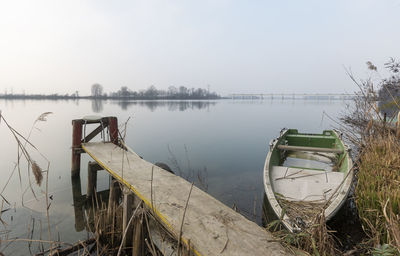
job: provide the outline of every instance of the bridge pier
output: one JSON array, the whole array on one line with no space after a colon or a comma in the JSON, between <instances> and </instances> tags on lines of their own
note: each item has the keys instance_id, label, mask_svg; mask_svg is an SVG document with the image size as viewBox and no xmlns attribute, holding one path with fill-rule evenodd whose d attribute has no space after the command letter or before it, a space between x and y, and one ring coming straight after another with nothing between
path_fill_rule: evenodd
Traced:
<instances>
[{"instance_id":1,"label":"bridge pier","mask_svg":"<svg viewBox=\"0 0 400 256\"><path fill-rule=\"evenodd\" d=\"M291 98L294 99L301 99L308 100L306 99L321 100L328 100L347 99L351 99L357 96L353 94L349 94L327 93L325 94L323 93L278 93L274 96L278 99L281 98L282 100ZM233 100L243 100L248 99L252 100L261 99L267 98L274 99L273 93L263 94L253 94L249 93L247 94L243 93L241 94L232 94L230 95Z\"/></svg>"}]
</instances>

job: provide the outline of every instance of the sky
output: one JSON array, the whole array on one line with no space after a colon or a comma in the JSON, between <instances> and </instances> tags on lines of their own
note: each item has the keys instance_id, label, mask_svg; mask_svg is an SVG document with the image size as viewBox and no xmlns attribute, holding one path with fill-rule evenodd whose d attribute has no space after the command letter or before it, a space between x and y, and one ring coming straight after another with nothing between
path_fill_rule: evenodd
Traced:
<instances>
[{"instance_id":1,"label":"sky","mask_svg":"<svg viewBox=\"0 0 400 256\"><path fill-rule=\"evenodd\" d=\"M108 1L102 0L0 0L0 93L73 93L78 90L81 95L89 95L91 84L100 83L106 92L117 91L122 85L134 90L145 89L152 85L164 90L171 86L179 86L208 88L222 95L237 93L351 93L357 89L347 75L345 69L350 67L357 78L367 78L370 74L365 65L366 61L372 61L382 73L383 64L391 57L400 59L400 0L302 0L263 1L259 0L203 0L199 1L179 0Z\"/></svg>"}]
</instances>

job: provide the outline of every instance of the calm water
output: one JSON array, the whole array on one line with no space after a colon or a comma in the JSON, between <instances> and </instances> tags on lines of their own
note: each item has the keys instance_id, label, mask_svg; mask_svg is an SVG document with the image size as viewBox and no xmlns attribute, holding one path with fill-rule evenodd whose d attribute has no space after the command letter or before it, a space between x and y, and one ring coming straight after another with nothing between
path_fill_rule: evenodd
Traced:
<instances>
[{"instance_id":1,"label":"calm water","mask_svg":"<svg viewBox=\"0 0 400 256\"><path fill-rule=\"evenodd\" d=\"M235 203L241 213L250 219L261 222L261 208L263 192L262 172L269 141L277 136L282 128L297 128L301 131L316 132L333 128L334 123L322 115L324 111L332 117L338 117L348 102L337 101L287 100L242 101L223 100L217 101L172 101L152 102L140 101L136 102L96 101L83 100L77 101L8 101L0 100L0 110L10 125L26 136L29 132L34 121L43 112L53 111L46 122L38 122L29 139L50 162L49 183L49 193L52 197L50 209L51 232L52 238L67 242L73 242L87 237L87 232L75 222L75 217L70 175L72 120L88 115L117 116L120 124L130 118L127 124L126 143L145 159L151 162L165 162L177 173L198 184L198 173L205 181L204 189L231 208ZM0 234L3 239L20 238L37 238L48 239L44 192L46 188L44 183L39 188L31 177L37 200L29 189L27 165L21 164L21 181L16 170L2 194L12 205L3 204L3 210L11 208L1 214L1 218L7 225L0 224ZM1 174L0 189L2 190L11 174L17 161L17 148L14 137L6 128L5 123L0 122L0 170ZM0 248L6 255L24 255L29 251L28 242L14 242L10 244L3 242ZM83 155L81 166L81 190L85 195L88 157ZM98 176L98 191L108 190L109 176L101 171ZM48 163L29 145L28 150L41 167L45 169ZM38 252L38 244L34 242L31 246L31 252ZM254 216L254 204L256 209L256 216Z\"/></svg>"}]
</instances>

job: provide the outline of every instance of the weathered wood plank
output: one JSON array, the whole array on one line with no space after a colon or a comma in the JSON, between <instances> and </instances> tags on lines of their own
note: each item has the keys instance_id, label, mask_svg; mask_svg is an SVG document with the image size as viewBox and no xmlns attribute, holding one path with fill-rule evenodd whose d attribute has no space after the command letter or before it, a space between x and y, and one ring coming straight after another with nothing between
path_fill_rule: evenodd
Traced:
<instances>
[{"instance_id":1,"label":"weathered wood plank","mask_svg":"<svg viewBox=\"0 0 400 256\"><path fill-rule=\"evenodd\" d=\"M278 242L274 242L271 234L264 229L260 227L198 188L194 186L188 203L182 231L183 242L187 243L190 239L190 245L197 255L290 255ZM86 143L82 144L83 149L106 170L117 179L128 187L150 207L153 205L156 215L172 233L178 236L185 205L191 185L189 182L154 165L140 158L137 154L127 151L110 143Z\"/></svg>"},{"instance_id":2,"label":"weathered wood plank","mask_svg":"<svg viewBox=\"0 0 400 256\"><path fill-rule=\"evenodd\" d=\"M339 154L343 153L343 149L333 148L325 148L313 147L299 146L281 145L277 145L277 148L281 150L299 151L318 152L331 153L335 153Z\"/></svg>"}]
</instances>

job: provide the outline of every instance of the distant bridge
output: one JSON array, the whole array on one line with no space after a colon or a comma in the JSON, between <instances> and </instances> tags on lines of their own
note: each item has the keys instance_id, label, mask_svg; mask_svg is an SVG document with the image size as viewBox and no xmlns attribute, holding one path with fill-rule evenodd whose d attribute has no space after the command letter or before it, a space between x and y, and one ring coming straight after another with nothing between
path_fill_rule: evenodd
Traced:
<instances>
[{"instance_id":1,"label":"distant bridge","mask_svg":"<svg viewBox=\"0 0 400 256\"><path fill-rule=\"evenodd\" d=\"M355 94L341 93L343 94L335 93L316 93L312 94L308 93L280 93L258 94L235 94L237 93L228 95L229 98L236 100L245 100L274 99L293 99L316 100L343 100L352 99L356 96Z\"/></svg>"}]
</instances>

